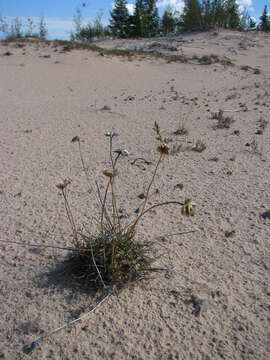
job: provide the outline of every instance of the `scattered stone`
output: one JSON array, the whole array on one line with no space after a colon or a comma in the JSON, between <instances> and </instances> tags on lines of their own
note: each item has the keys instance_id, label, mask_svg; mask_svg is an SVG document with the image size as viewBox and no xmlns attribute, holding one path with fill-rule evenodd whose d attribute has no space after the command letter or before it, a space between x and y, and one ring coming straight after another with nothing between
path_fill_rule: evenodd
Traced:
<instances>
[{"instance_id":1,"label":"scattered stone","mask_svg":"<svg viewBox=\"0 0 270 360\"><path fill-rule=\"evenodd\" d=\"M51 55L47 54L48 55L42 55L39 57L44 58L51 58Z\"/></svg>"},{"instance_id":2,"label":"scattered stone","mask_svg":"<svg viewBox=\"0 0 270 360\"><path fill-rule=\"evenodd\" d=\"M240 130L234 130L233 134L239 136L240 134Z\"/></svg>"},{"instance_id":3,"label":"scattered stone","mask_svg":"<svg viewBox=\"0 0 270 360\"><path fill-rule=\"evenodd\" d=\"M182 183L177 183L174 187L174 189L178 189L183 190L184 186L184 184Z\"/></svg>"},{"instance_id":4,"label":"scattered stone","mask_svg":"<svg viewBox=\"0 0 270 360\"><path fill-rule=\"evenodd\" d=\"M2 55L5 56L10 56L14 54L9 51L6 52Z\"/></svg>"},{"instance_id":5,"label":"scattered stone","mask_svg":"<svg viewBox=\"0 0 270 360\"><path fill-rule=\"evenodd\" d=\"M76 137L73 137L71 141L72 143L77 142L81 141L80 140L79 136L74 136Z\"/></svg>"},{"instance_id":6,"label":"scattered stone","mask_svg":"<svg viewBox=\"0 0 270 360\"><path fill-rule=\"evenodd\" d=\"M236 233L235 230L227 231L226 229L225 233L224 233L226 238L230 238L234 237Z\"/></svg>"},{"instance_id":7,"label":"scattered stone","mask_svg":"<svg viewBox=\"0 0 270 360\"><path fill-rule=\"evenodd\" d=\"M219 160L220 159L216 156L212 158L209 158L208 162L209 161L218 162Z\"/></svg>"},{"instance_id":8,"label":"scattered stone","mask_svg":"<svg viewBox=\"0 0 270 360\"><path fill-rule=\"evenodd\" d=\"M134 211L137 215L139 213L140 209L138 208Z\"/></svg>"},{"instance_id":9,"label":"scattered stone","mask_svg":"<svg viewBox=\"0 0 270 360\"><path fill-rule=\"evenodd\" d=\"M255 133L257 135L263 135L263 130L261 129L257 129Z\"/></svg>"},{"instance_id":10,"label":"scattered stone","mask_svg":"<svg viewBox=\"0 0 270 360\"><path fill-rule=\"evenodd\" d=\"M111 111L111 109L108 105L104 105L100 110L101 111Z\"/></svg>"},{"instance_id":11,"label":"scattered stone","mask_svg":"<svg viewBox=\"0 0 270 360\"><path fill-rule=\"evenodd\" d=\"M193 314L198 317L201 313L213 308L216 307L216 304L208 300L199 298L197 295L193 294L192 293L189 303L190 303L193 305L194 311L193 309Z\"/></svg>"},{"instance_id":12,"label":"scattered stone","mask_svg":"<svg viewBox=\"0 0 270 360\"><path fill-rule=\"evenodd\" d=\"M128 96L128 97L123 100L126 101L131 101L135 100L135 97L133 96Z\"/></svg>"},{"instance_id":13,"label":"scattered stone","mask_svg":"<svg viewBox=\"0 0 270 360\"><path fill-rule=\"evenodd\" d=\"M261 218L270 220L270 210L268 210L266 211L260 215Z\"/></svg>"},{"instance_id":14,"label":"scattered stone","mask_svg":"<svg viewBox=\"0 0 270 360\"><path fill-rule=\"evenodd\" d=\"M145 194L143 193L142 193L138 195L138 198L143 199L145 198Z\"/></svg>"}]
</instances>

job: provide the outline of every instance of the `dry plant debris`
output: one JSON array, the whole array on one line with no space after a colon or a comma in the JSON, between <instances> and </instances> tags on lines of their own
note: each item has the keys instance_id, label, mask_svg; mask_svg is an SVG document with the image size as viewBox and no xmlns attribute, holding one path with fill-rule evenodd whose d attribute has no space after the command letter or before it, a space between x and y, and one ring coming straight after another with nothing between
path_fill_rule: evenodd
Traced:
<instances>
[{"instance_id":1,"label":"dry plant debris","mask_svg":"<svg viewBox=\"0 0 270 360\"><path fill-rule=\"evenodd\" d=\"M213 119L217 120L217 124L212 128L216 129L229 129L231 125L234 121L233 117L229 116L225 116L223 110L219 110L219 112L215 113L212 114L212 119Z\"/></svg>"}]
</instances>

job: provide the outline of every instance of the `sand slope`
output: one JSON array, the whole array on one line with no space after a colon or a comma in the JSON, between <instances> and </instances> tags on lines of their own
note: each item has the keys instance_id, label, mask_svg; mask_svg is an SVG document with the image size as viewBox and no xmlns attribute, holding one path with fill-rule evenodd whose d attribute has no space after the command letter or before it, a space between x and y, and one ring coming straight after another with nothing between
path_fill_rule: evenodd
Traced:
<instances>
[{"instance_id":1,"label":"sand slope","mask_svg":"<svg viewBox=\"0 0 270 360\"><path fill-rule=\"evenodd\" d=\"M2 241L19 241L64 246L71 243L71 233L65 214L64 207L55 185L60 179L68 176L73 180L71 196L74 212L81 223L91 225L89 217L98 213L95 198L87 195L87 186L81 167L77 145L70 142L75 135L80 136L87 165L94 178L103 183L102 172L109 160L104 132L114 127L120 134L116 146L125 146L130 152L130 157L122 162L118 186L119 201L126 217L132 217L140 202L138 195L144 190L154 168L156 141L151 130L155 119L159 122L171 147L182 144L185 150L169 156L162 166L155 185L160 194L153 193L151 201L192 197L198 205L198 214L192 219L182 218L178 208L162 208L146 217L138 230L138 238L155 240L159 249L166 253L158 262L168 270L147 284L124 290L118 297L113 297L95 314L75 328L64 331L45 341L40 349L30 356L35 359L268 359L269 350L269 232L270 124L261 135L256 133L264 119L269 121L270 63L270 39L268 35L222 32L218 34L188 35L178 50L189 56L211 54L230 57L235 66L168 63L163 59L110 57L87 51L61 52L61 47L55 48L33 43L22 48L14 44L0 44L0 232ZM0 357L7 359L29 358L21 351L23 347L45 331L55 328L81 314L99 296L92 292L80 291L76 282L71 280L63 263L66 254L59 250L26 248L16 245L0 244ZM213 129L216 122L210 116L221 108L236 121L228 129ZM184 122L189 131L188 137L173 135L180 122ZM200 138L206 145L206 150L201 153L188 150ZM192 229L198 232L182 236L159 236ZM132 165L132 160L142 157L154 163ZM127 43L116 42L102 45L127 47ZM202 309L198 314L195 299L202 299ZM183 190L176 185L180 183L184 185ZM251 66L244 71L242 65ZM12 55L4 55L8 50Z\"/></svg>"}]
</instances>

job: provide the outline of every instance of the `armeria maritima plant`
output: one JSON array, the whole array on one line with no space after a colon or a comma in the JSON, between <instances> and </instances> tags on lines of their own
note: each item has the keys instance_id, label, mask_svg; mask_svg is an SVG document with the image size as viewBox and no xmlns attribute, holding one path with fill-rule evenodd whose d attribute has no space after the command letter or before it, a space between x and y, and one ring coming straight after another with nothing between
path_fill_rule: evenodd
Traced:
<instances>
[{"instance_id":1,"label":"armeria maritima plant","mask_svg":"<svg viewBox=\"0 0 270 360\"><path fill-rule=\"evenodd\" d=\"M150 206L148 203L150 192L160 165L169 154L169 146L164 142L159 125L155 121L154 130L159 143L157 147L158 158L143 200L136 217L132 222L126 225L122 224L117 201L115 186L119 173L118 169L119 161L130 154L126 149L113 149L113 141L118 135L114 130L105 132L105 136L109 141L109 148L110 166L102 171L107 183L103 196L97 183L97 195L100 211L100 218L98 225L94 234L84 231L78 229L69 204L68 195L68 189L71 185L71 181L67 179L57 185L63 196L67 215L73 232L74 246L74 252L71 260L74 275L77 279L86 280L96 287L109 287L114 286L120 289L124 284L149 277L150 274L159 270L153 265L157 258L153 255L153 242L140 242L136 240L136 231L142 218L148 213L155 208L167 205L180 205L182 215L187 216L193 216L195 213L195 205L190 198L183 202L175 201L168 201L155 204ZM88 180L89 176L87 172L81 150L80 140L77 135L71 142L78 142L81 161Z\"/></svg>"}]
</instances>

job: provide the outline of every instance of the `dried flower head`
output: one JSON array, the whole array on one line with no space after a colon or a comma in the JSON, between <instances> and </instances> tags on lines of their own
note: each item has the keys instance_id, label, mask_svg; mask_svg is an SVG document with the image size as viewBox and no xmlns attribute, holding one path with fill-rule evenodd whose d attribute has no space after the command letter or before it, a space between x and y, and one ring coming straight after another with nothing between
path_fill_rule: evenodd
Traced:
<instances>
[{"instance_id":1,"label":"dried flower head","mask_svg":"<svg viewBox=\"0 0 270 360\"><path fill-rule=\"evenodd\" d=\"M157 147L158 152L162 153L160 154L168 155L169 153L169 148L167 144L163 143L161 144Z\"/></svg>"},{"instance_id":2,"label":"dried flower head","mask_svg":"<svg viewBox=\"0 0 270 360\"><path fill-rule=\"evenodd\" d=\"M56 187L61 190L63 190L72 182L70 178L65 178L67 179L61 180L63 181L59 183L55 185L57 186Z\"/></svg>"},{"instance_id":3,"label":"dried flower head","mask_svg":"<svg viewBox=\"0 0 270 360\"><path fill-rule=\"evenodd\" d=\"M116 137L119 135L113 130L109 131L106 131L105 134L106 137L110 137L111 138Z\"/></svg>"},{"instance_id":4,"label":"dried flower head","mask_svg":"<svg viewBox=\"0 0 270 360\"><path fill-rule=\"evenodd\" d=\"M117 169L115 169L112 171L105 169L103 172L103 174L107 177L111 178L115 177L118 173Z\"/></svg>"},{"instance_id":5,"label":"dried flower head","mask_svg":"<svg viewBox=\"0 0 270 360\"><path fill-rule=\"evenodd\" d=\"M121 149L116 149L114 152L122 156L128 156L129 154L128 150L124 149L119 148Z\"/></svg>"},{"instance_id":6,"label":"dried flower head","mask_svg":"<svg viewBox=\"0 0 270 360\"><path fill-rule=\"evenodd\" d=\"M195 214L196 204L191 200L193 199L190 198L186 199L184 204L182 208L182 215L187 216L187 217L194 216Z\"/></svg>"}]
</instances>

